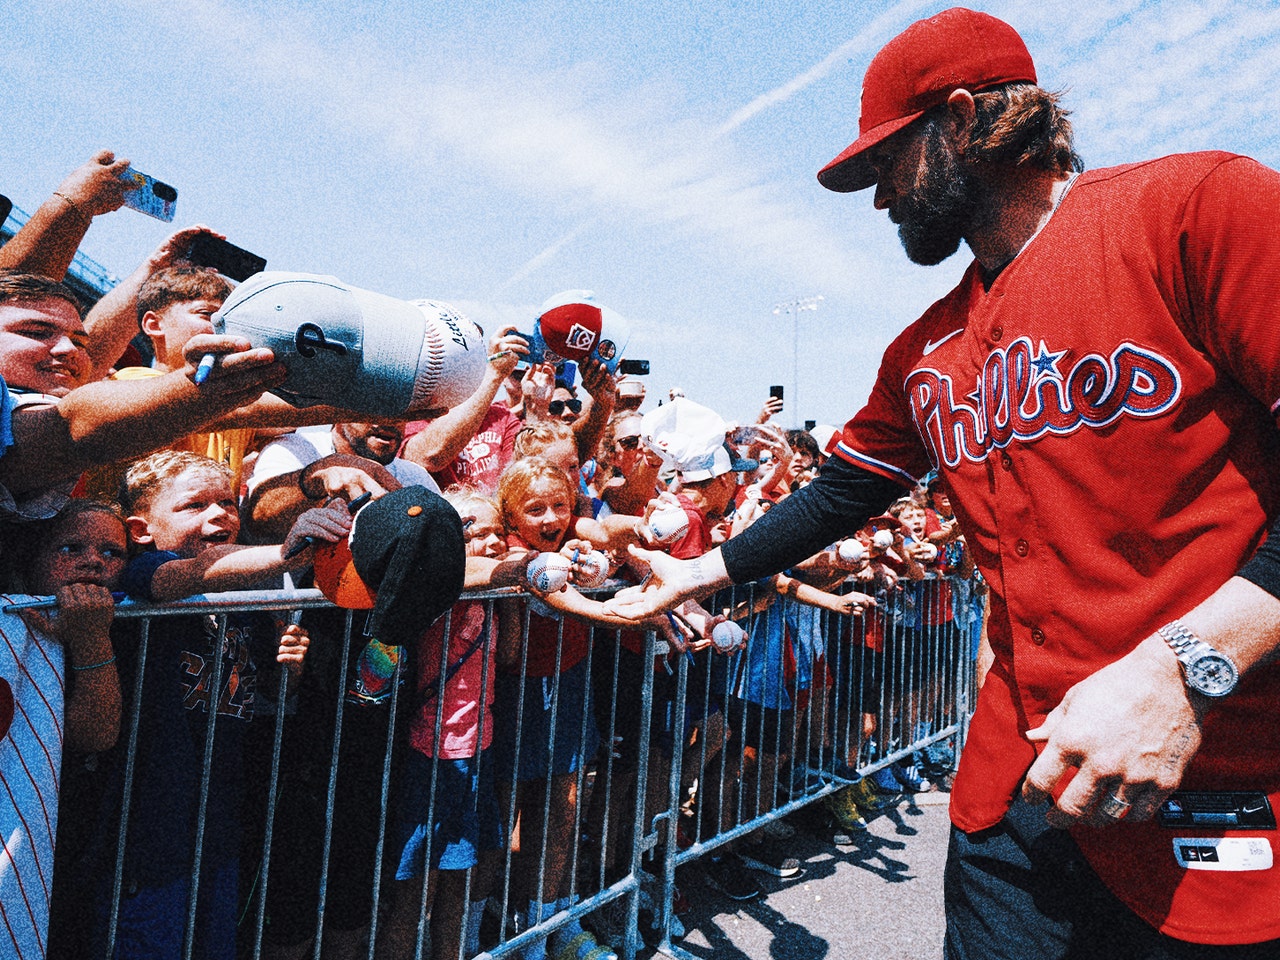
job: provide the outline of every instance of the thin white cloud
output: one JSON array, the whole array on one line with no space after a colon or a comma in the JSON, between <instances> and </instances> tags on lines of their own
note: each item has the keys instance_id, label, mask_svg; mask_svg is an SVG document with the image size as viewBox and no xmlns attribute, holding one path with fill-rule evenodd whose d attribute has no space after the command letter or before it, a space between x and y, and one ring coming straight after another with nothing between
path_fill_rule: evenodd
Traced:
<instances>
[{"instance_id":1,"label":"thin white cloud","mask_svg":"<svg viewBox=\"0 0 1280 960\"><path fill-rule=\"evenodd\" d=\"M758 96L730 116L712 135L717 138L732 132L762 112L783 102L825 77L834 69L855 56L867 61L884 42L900 30L905 21L923 9L937 7L936 0L903 0L872 20L853 37L836 48L815 65L783 84Z\"/></svg>"},{"instance_id":2,"label":"thin white cloud","mask_svg":"<svg viewBox=\"0 0 1280 960\"><path fill-rule=\"evenodd\" d=\"M499 65L458 65L458 72L423 73L411 59L394 56L392 50L329 43L301 17L272 19L230 4L207 1L193 5L190 17L194 45L235 61L279 99L296 102L301 114L318 114L347 135L380 142L397 156L431 173L437 164L462 165L492 179L496 188L563 216L606 219L618 225L673 231L712 256L808 285L853 289L849 265L860 257L839 237L805 215L745 157L728 142L715 143L704 126L628 102L583 64L534 76L511 76ZM501 286L507 289L539 265L531 260ZM561 237L534 258L540 264L572 237Z\"/></svg>"}]
</instances>

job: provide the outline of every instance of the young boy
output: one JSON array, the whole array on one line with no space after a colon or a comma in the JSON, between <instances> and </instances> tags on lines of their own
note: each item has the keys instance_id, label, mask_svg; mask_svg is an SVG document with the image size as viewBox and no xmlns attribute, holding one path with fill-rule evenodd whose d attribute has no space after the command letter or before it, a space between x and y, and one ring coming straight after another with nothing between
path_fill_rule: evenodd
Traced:
<instances>
[{"instance_id":1,"label":"young boy","mask_svg":"<svg viewBox=\"0 0 1280 960\"><path fill-rule=\"evenodd\" d=\"M224 625L212 614L153 619L145 651L120 650L123 689L131 690L138 671L143 675L133 787L127 807L119 803L127 750L117 747L108 797L116 799L104 805L101 834L108 865L95 900L101 947L105 945L112 905L111 879L120 810L128 809L128 829L116 941L116 956L176 959L182 951L195 857L199 857L195 957L234 958L241 800L244 792L242 758L244 734L254 715L259 664L272 656L294 677L300 670L309 640L300 626L281 626L267 613L229 614ZM239 519L227 466L185 451L162 451L134 464L126 475L124 504L131 541L144 549L128 565L121 585L132 597L161 602L203 592L273 586L284 571L307 566L312 556L304 538L332 542L347 534L351 523L342 501L303 514L279 546L236 547ZM197 848L202 775L208 769L202 840ZM205 754L212 703L215 722L212 750Z\"/></svg>"}]
</instances>

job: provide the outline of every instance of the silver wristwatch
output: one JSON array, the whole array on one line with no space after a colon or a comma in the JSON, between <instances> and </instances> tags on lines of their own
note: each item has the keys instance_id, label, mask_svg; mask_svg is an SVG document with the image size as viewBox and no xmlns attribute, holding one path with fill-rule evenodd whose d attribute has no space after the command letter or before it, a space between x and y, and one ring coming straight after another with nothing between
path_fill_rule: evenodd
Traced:
<instances>
[{"instance_id":1,"label":"silver wristwatch","mask_svg":"<svg viewBox=\"0 0 1280 960\"><path fill-rule=\"evenodd\" d=\"M1229 694L1235 689L1239 676L1237 667L1229 656L1220 652L1189 631L1180 621L1174 620L1156 631L1174 652L1182 666L1184 681L1189 688L1211 698L1220 698Z\"/></svg>"}]
</instances>

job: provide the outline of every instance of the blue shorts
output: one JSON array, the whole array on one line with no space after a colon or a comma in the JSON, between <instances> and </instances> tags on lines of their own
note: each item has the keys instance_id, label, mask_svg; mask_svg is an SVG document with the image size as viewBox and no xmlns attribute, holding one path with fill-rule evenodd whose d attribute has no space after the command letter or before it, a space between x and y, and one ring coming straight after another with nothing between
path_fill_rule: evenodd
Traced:
<instances>
[{"instance_id":1,"label":"blue shorts","mask_svg":"<svg viewBox=\"0 0 1280 960\"><path fill-rule=\"evenodd\" d=\"M520 709L521 680L519 676L499 673L496 678L495 699L500 708L495 710L494 748L496 772L501 782L509 783L515 769L518 781L539 780L553 775L577 772L597 752L598 736L592 710L586 659L555 677L530 676L523 680L523 713ZM555 709L554 745L551 724L553 705ZM517 763L517 733L519 737L519 754Z\"/></svg>"},{"instance_id":2,"label":"blue shorts","mask_svg":"<svg viewBox=\"0 0 1280 960\"><path fill-rule=\"evenodd\" d=\"M479 852L499 850L504 846L502 819L496 799L491 751L483 752L478 762L473 758L435 760L411 749L404 765L393 837L399 854L396 880L420 879L429 844L431 869L464 870L477 864ZM429 821L433 791L433 769L438 777L438 789L434 790L434 818Z\"/></svg>"},{"instance_id":3,"label":"blue shorts","mask_svg":"<svg viewBox=\"0 0 1280 960\"><path fill-rule=\"evenodd\" d=\"M157 886L139 886L131 890L127 886L121 897L116 935L115 957L133 960L181 960L190 894L190 877L185 877ZM239 862L234 859L217 867L201 868L193 957L197 960L234 960L238 903ZM107 884L106 895L98 905L99 926L95 951L98 956L105 954L107 921L110 907L110 888Z\"/></svg>"}]
</instances>

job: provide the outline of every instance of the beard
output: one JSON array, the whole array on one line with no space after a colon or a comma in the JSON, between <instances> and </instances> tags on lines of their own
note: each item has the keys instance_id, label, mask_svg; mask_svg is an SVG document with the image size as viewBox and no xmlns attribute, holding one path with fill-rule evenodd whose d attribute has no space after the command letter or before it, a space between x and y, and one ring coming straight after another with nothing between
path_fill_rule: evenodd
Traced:
<instances>
[{"instance_id":1,"label":"beard","mask_svg":"<svg viewBox=\"0 0 1280 960\"><path fill-rule=\"evenodd\" d=\"M908 257L914 263L929 266L939 264L956 252L979 204L979 183L965 169L954 153L944 148L940 130L933 126L926 135L924 175L916 189L896 202L890 213L891 220L899 225L899 236Z\"/></svg>"}]
</instances>

